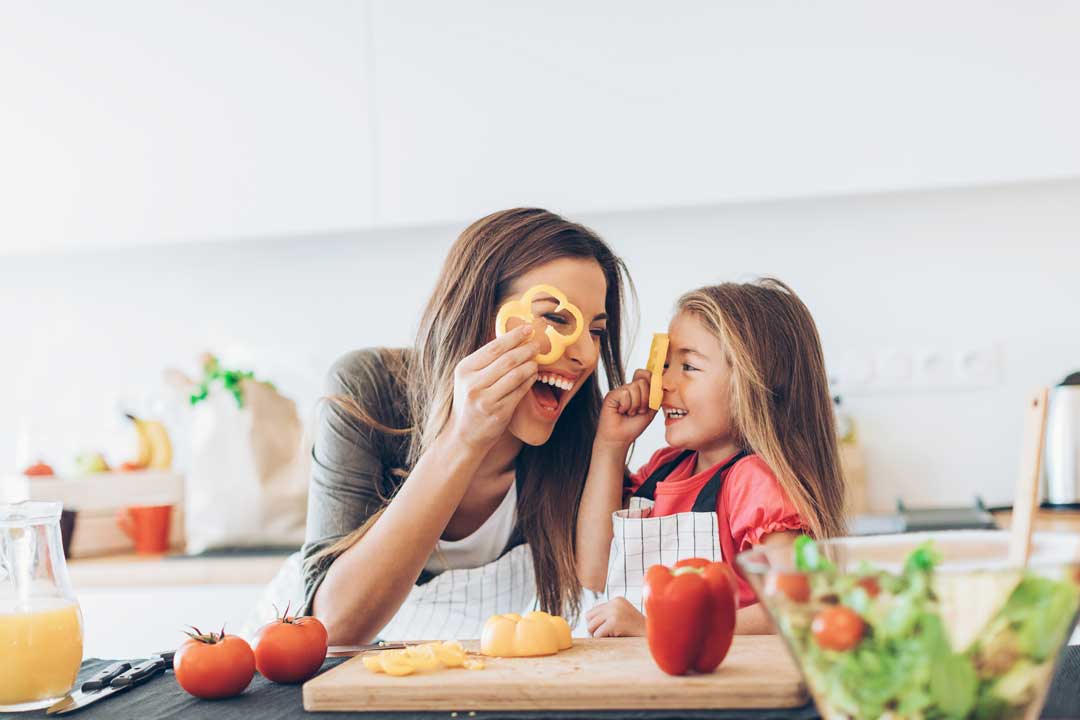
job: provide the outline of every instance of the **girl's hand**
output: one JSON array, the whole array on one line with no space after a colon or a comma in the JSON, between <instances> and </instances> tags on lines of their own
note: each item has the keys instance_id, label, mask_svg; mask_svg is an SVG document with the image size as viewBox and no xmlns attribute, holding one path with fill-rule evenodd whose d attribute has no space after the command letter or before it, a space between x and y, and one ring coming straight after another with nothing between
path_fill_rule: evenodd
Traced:
<instances>
[{"instance_id":1,"label":"girl's hand","mask_svg":"<svg viewBox=\"0 0 1080 720\"><path fill-rule=\"evenodd\" d=\"M534 359L539 351L539 345L531 339L534 331L531 325L524 325L488 343L460 361L454 370L454 390L451 424L457 440L474 449L485 451L502 435L519 403L537 379L538 366Z\"/></svg>"},{"instance_id":2,"label":"girl's hand","mask_svg":"<svg viewBox=\"0 0 1080 720\"><path fill-rule=\"evenodd\" d=\"M605 397L602 404L595 442L602 444L626 448L647 428L655 416L657 411L651 410L648 405L651 374L646 369L637 369L632 381L609 392Z\"/></svg>"},{"instance_id":3,"label":"girl's hand","mask_svg":"<svg viewBox=\"0 0 1080 720\"><path fill-rule=\"evenodd\" d=\"M586 615L587 625L588 630L593 637L621 637L644 636L646 631L645 616L623 597L616 597L610 601L596 606L589 610Z\"/></svg>"}]
</instances>

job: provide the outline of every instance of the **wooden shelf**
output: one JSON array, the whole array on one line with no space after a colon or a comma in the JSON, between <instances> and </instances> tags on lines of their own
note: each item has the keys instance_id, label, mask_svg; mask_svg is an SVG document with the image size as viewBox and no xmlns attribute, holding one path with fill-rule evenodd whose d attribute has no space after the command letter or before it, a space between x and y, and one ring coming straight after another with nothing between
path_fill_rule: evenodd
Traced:
<instances>
[{"instance_id":1,"label":"wooden shelf","mask_svg":"<svg viewBox=\"0 0 1080 720\"><path fill-rule=\"evenodd\" d=\"M225 557L189 557L181 554L162 556L142 556L134 554L68 560L69 574L76 591L87 588L267 584L286 560L286 555L235 556Z\"/></svg>"},{"instance_id":2,"label":"wooden shelf","mask_svg":"<svg viewBox=\"0 0 1080 720\"><path fill-rule=\"evenodd\" d=\"M1080 510L1054 510L1038 509L1032 529L1037 532L1059 532L1080 533ZM992 512L995 521L1001 528L1006 529L1011 528L1011 510Z\"/></svg>"}]
</instances>

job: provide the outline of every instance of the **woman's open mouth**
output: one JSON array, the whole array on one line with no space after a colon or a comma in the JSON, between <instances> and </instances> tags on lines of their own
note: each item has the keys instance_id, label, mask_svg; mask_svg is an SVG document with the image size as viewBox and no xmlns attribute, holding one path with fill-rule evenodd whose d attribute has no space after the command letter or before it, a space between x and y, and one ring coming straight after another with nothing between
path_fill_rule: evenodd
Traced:
<instances>
[{"instance_id":1,"label":"woman's open mouth","mask_svg":"<svg viewBox=\"0 0 1080 720\"><path fill-rule=\"evenodd\" d=\"M547 419L553 419L557 418L564 404L564 398L568 397L575 384L575 380L559 374L547 372L541 372L533 386L530 393L541 416Z\"/></svg>"}]
</instances>

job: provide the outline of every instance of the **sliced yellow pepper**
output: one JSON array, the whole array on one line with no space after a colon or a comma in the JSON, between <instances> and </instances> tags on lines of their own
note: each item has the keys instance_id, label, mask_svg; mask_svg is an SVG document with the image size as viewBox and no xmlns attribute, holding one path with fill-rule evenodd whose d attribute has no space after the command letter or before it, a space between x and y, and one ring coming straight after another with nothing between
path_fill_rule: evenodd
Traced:
<instances>
[{"instance_id":1,"label":"sliced yellow pepper","mask_svg":"<svg viewBox=\"0 0 1080 720\"><path fill-rule=\"evenodd\" d=\"M395 676L406 676L418 671L437 670L444 666L448 668L465 667L469 669L483 669L482 661L469 659L463 646L455 640L448 642L433 642L420 645L412 645L400 650L389 650L363 655L361 660L366 669L374 673L384 673Z\"/></svg>"},{"instance_id":2,"label":"sliced yellow pepper","mask_svg":"<svg viewBox=\"0 0 1080 720\"><path fill-rule=\"evenodd\" d=\"M450 642L439 643L435 649L435 653L442 664L449 668L459 667L463 666L466 660L466 652L460 644L454 641Z\"/></svg>"},{"instance_id":3,"label":"sliced yellow pepper","mask_svg":"<svg viewBox=\"0 0 1080 720\"><path fill-rule=\"evenodd\" d=\"M517 318L531 324L536 318L532 312L532 302L535 297L545 293L559 301L555 311L567 310L575 319L577 325L570 335L561 335L555 328L548 326L544 333L552 346L548 352L537 355L535 359L538 364L547 365L554 363L564 354L566 348L576 342L584 330L584 320L580 309L568 300L565 294L553 286L541 284L530 288L519 298L508 301L501 306L496 319L496 337L500 337L507 332L507 324L511 318Z\"/></svg>"},{"instance_id":4,"label":"sliced yellow pepper","mask_svg":"<svg viewBox=\"0 0 1080 720\"><path fill-rule=\"evenodd\" d=\"M420 645L407 647L405 651L409 663L417 670L423 671L437 669L440 665L440 661L431 645Z\"/></svg>"},{"instance_id":5,"label":"sliced yellow pepper","mask_svg":"<svg viewBox=\"0 0 1080 720\"><path fill-rule=\"evenodd\" d=\"M392 676L403 676L411 674L416 671L417 668L403 650L397 650L393 651L383 651L379 656L383 672Z\"/></svg>"},{"instance_id":6,"label":"sliced yellow pepper","mask_svg":"<svg viewBox=\"0 0 1080 720\"><path fill-rule=\"evenodd\" d=\"M659 410L662 404L663 394L663 374L669 347L669 336L665 333L654 333L645 370L651 373L650 381L649 406L650 410Z\"/></svg>"}]
</instances>

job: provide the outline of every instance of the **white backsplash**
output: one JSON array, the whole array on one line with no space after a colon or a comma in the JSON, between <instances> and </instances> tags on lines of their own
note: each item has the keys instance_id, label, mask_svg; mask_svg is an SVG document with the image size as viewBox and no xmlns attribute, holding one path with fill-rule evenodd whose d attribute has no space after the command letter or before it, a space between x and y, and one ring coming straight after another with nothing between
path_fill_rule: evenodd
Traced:
<instances>
[{"instance_id":1,"label":"white backsplash","mask_svg":"<svg viewBox=\"0 0 1080 720\"><path fill-rule=\"evenodd\" d=\"M632 367L644 364L651 332L664 329L677 294L700 284L770 274L785 280L801 294L817 318L831 369L853 357L893 363L897 351L915 361L936 348L955 354L967 348L993 348L996 366L992 383L907 385L878 392L865 388L846 398L867 456L872 505L887 510L899 494L911 505L968 502L978 492L990 503L1008 501L1017 468L1023 399L1033 387L1058 381L1080 365L1080 180L992 188L779 202L578 217L601 233L629 263L641 301L641 328L631 352ZM116 404L144 404L166 366L194 369L197 353L213 348L231 365L249 367L298 400L305 415L321 393L322 374L335 357L354 347L408 344L444 253L460 227L439 227L217 244L198 244L48 257L4 259L0 265L0 310L5 338L0 360L0 468L13 469L19 425L87 446L102 445L124 430L115 413ZM663 441L659 422L639 442L636 465Z\"/></svg>"}]
</instances>

